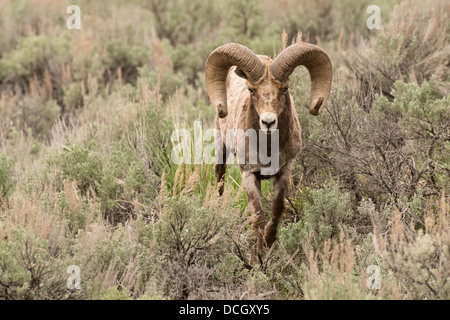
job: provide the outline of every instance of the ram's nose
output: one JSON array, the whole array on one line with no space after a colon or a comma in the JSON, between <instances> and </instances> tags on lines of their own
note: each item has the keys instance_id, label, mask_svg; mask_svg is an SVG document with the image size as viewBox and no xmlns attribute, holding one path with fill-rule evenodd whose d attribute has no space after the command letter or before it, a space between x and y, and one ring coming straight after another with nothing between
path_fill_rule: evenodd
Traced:
<instances>
[{"instance_id":1,"label":"ram's nose","mask_svg":"<svg viewBox=\"0 0 450 320\"><path fill-rule=\"evenodd\" d=\"M269 133L277 129L277 116L275 113L269 112L265 112L260 115L260 127L264 132Z\"/></svg>"}]
</instances>

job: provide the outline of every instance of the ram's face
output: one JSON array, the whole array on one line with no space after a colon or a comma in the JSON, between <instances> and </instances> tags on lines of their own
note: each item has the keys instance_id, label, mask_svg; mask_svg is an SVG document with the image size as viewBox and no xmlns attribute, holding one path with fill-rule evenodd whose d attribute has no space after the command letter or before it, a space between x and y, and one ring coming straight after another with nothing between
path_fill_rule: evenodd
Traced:
<instances>
[{"instance_id":1,"label":"ram's face","mask_svg":"<svg viewBox=\"0 0 450 320\"><path fill-rule=\"evenodd\" d=\"M259 116L259 121L260 129L267 133L269 133L278 128L278 119L280 115L284 110L284 109L289 102L289 79L281 83L274 79L270 74L266 73L265 77L255 84L247 80L247 86L250 93L251 104L255 109Z\"/></svg>"}]
</instances>

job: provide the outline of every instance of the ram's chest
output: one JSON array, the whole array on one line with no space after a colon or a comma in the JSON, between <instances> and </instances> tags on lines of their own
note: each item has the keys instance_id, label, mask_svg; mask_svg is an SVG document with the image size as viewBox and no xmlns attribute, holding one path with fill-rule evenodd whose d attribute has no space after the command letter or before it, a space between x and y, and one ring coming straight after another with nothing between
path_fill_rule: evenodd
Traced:
<instances>
[{"instance_id":1,"label":"ram's chest","mask_svg":"<svg viewBox=\"0 0 450 320\"><path fill-rule=\"evenodd\" d=\"M300 141L287 141L286 137L280 138L279 134L268 135L258 128L247 128L239 126L239 122L234 122L234 125L230 126L223 125L219 127L219 131L220 135L216 137L216 142L225 145L229 156L228 163L237 163L242 170L252 172L260 172L266 168L276 169L276 171L284 166L289 162L297 155L301 148Z\"/></svg>"}]
</instances>

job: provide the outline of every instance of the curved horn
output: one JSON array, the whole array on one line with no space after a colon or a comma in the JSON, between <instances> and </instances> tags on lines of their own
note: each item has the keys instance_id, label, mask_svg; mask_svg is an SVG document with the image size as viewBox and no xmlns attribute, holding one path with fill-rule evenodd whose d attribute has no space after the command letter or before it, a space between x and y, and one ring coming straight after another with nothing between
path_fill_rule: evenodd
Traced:
<instances>
[{"instance_id":1,"label":"curved horn","mask_svg":"<svg viewBox=\"0 0 450 320\"><path fill-rule=\"evenodd\" d=\"M310 113L314 115L318 115L327 101L331 89L332 75L332 67L330 59L324 50L317 46L307 43L297 43L285 49L276 57L271 66L271 72L274 77L281 82L287 79L292 73L297 66L302 65L308 69L311 80L311 84Z\"/></svg>"},{"instance_id":2,"label":"curved horn","mask_svg":"<svg viewBox=\"0 0 450 320\"><path fill-rule=\"evenodd\" d=\"M237 66L247 77L251 82L257 82L263 75L265 70L265 66L253 52L246 47L236 43L229 43L221 46L214 50L209 56L206 62L205 75L206 73L206 83L209 96L212 103L219 117L222 118L226 117L228 113L226 91L226 81L229 69L233 66Z\"/></svg>"}]
</instances>

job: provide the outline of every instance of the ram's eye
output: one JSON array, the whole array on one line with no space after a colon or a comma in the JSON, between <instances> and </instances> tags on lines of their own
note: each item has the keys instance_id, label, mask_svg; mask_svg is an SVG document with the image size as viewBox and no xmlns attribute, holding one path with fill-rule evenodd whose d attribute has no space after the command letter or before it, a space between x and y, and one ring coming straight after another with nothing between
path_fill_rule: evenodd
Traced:
<instances>
[{"instance_id":1,"label":"ram's eye","mask_svg":"<svg viewBox=\"0 0 450 320\"><path fill-rule=\"evenodd\" d=\"M251 94L255 94L256 90L253 88L248 87L248 89Z\"/></svg>"},{"instance_id":2,"label":"ram's eye","mask_svg":"<svg viewBox=\"0 0 450 320\"><path fill-rule=\"evenodd\" d=\"M282 87L280 91L282 92L280 93L287 93L289 89L289 87L284 87L283 88Z\"/></svg>"}]
</instances>

